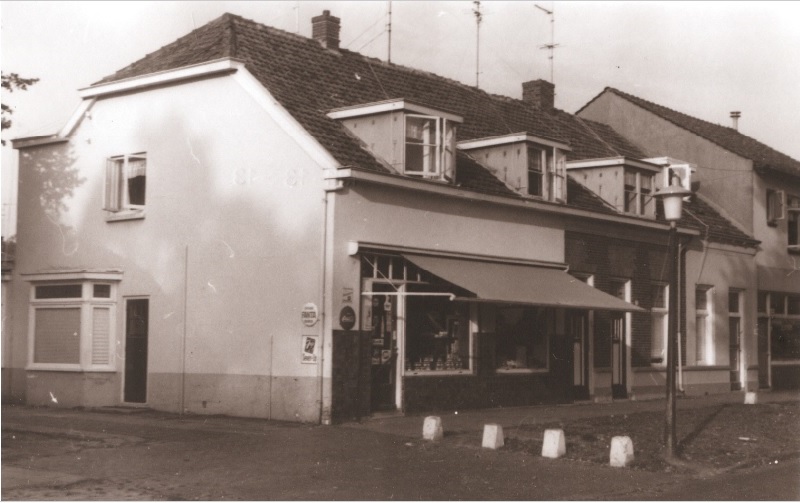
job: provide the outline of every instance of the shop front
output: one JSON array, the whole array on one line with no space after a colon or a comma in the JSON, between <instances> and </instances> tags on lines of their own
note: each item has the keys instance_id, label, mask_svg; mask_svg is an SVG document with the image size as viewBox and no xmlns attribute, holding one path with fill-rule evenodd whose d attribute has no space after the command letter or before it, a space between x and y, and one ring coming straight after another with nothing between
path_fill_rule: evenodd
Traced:
<instances>
[{"instance_id":1,"label":"shop front","mask_svg":"<svg viewBox=\"0 0 800 503\"><path fill-rule=\"evenodd\" d=\"M460 257L361 250L358 257L361 263L361 331L358 351L350 351L355 359L370 369L357 371L359 383L348 388L368 401L370 407L361 407L362 415L388 411L421 412L570 402L588 395L589 355L589 311L600 309L616 312L638 310L635 306L599 291L568 275L563 264L522 262L502 262Z\"/></svg>"}]
</instances>

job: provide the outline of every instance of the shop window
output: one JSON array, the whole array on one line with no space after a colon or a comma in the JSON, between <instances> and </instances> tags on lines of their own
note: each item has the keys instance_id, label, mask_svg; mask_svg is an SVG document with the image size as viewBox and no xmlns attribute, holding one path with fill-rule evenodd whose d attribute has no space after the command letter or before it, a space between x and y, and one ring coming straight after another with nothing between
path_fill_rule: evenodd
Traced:
<instances>
[{"instance_id":1,"label":"shop window","mask_svg":"<svg viewBox=\"0 0 800 503\"><path fill-rule=\"evenodd\" d=\"M146 194L147 160L146 153L113 157L107 160L106 169L105 191L104 210L115 213L124 211L133 212L141 212L145 207Z\"/></svg>"},{"instance_id":2,"label":"shop window","mask_svg":"<svg viewBox=\"0 0 800 503\"><path fill-rule=\"evenodd\" d=\"M413 291L406 298L405 360L404 365L405 375L417 375L449 373L462 373L471 369L471 336L468 305L461 303L455 303L441 297L426 297L423 291ZM418 292L421 296L414 296Z\"/></svg>"},{"instance_id":3,"label":"shop window","mask_svg":"<svg viewBox=\"0 0 800 503\"><path fill-rule=\"evenodd\" d=\"M30 327L29 368L39 370L114 371L113 346L114 335L113 324L115 303L112 299L113 291L112 285L87 282L73 283L41 284L34 286L30 304L30 313L32 322Z\"/></svg>"},{"instance_id":4,"label":"shop window","mask_svg":"<svg viewBox=\"0 0 800 503\"><path fill-rule=\"evenodd\" d=\"M554 310L545 308L531 307L506 307L497 309L496 328L496 369L498 373L509 372L524 372L545 371L549 370L549 338L554 331L555 317Z\"/></svg>"},{"instance_id":5,"label":"shop window","mask_svg":"<svg viewBox=\"0 0 800 503\"><path fill-rule=\"evenodd\" d=\"M772 319L770 332L771 338L771 355L773 360L781 361L794 360L800 360L800 319Z\"/></svg>"},{"instance_id":6,"label":"shop window","mask_svg":"<svg viewBox=\"0 0 800 503\"><path fill-rule=\"evenodd\" d=\"M650 360L652 364L665 365L666 359L668 320L668 285L660 284L652 284L651 289L652 308L651 311L651 356Z\"/></svg>"},{"instance_id":7,"label":"shop window","mask_svg":"<svg viewBox=\"0 0 800 503\"><path fill-rule=\"evenodd\" d=\"M713 310L713 291L711 287L705 286L697 286L695 296L696 335L695 339L696 345L696 365L714 365L714 337L712 316Z\"/></svg>"},{"instance_id":8,"label":"shop window","mask_svg":"<svg viewBox=\"0 0 800 503\"><path fill-rule=\"evenodd\" d=\"M454 122L440 117L406 114L405 119L405 162L404 171L406 175L419 176L425 178L439 180L453 180L455 173L456 126Z\"/></svg>"}]
</instances>

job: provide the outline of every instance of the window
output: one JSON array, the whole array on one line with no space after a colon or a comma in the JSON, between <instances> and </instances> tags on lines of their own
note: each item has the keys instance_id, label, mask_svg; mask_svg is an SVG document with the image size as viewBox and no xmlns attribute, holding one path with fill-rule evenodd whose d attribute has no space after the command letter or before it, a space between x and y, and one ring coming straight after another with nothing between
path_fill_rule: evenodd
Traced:
<instances>
[{"instance_id":1,"label":"window","mask_svg":"<svg viewBox=\"0 0 800 503\"><path fill-rule=\"evenodd\" d=\"M30 312L31 325L30 329L29 368L39 370L114 371L113 337L114 313L113 288L111 284L78 281L47 284L35 284L31 295Z\"/></svg>"},{"instance_id":2,"label":"window","mask_svg":"<svg viewBox=\"0 0 800 503\"><path fill-rule=\"evenodd\" d=\"M789 196L787 203L787 213L788 229L787 228L789 252L793 252L800 253L800 197Z\"/></svg>"},{"instance_id":3,"label":"window","mask_svg":"<svg viewBox=\"0 0 800 503\"><path fill-rule=\"evenodd\" d=\"M713 343L714 339L712 318L713 308L713 291L711 287L705 286L698 286L695 293L696 327L696 364L701 365L712 365L714 362L714 347Z\"/></svg>"},{"instance_id":4,"label":"window","mask_svg":"<svg viewBox=\"0 0 800 503\"><path fill-rule=\"evenodd\" d=\"M652 284L651 289L652 308L651 311L651 353L650 360L652 364L666 365L666 359L668 320L668 285L660 284Z\"/></svg>"},{"instance_id":5,"label":"window","mask_svg":"<svg viewBox=\"0 0 800 503\"><path fill-rule=\"evenodd\" d=\"M406 375L416 375L432 373L462 373L470 369L470 356L471 348L469 310L467 304L450 302L446 297L434 297L414 296L413 293L422 293L415 288L406 300L405 361L404 368Z\"/></svg>"},{"instance_id":6,"label":"window","mask_svg":"<svg viewBox=\"0 0 800 503\"><path fill-rule=\"evenodd\" d=\"M784 191L778 190L767 189L766 195L767 201L767 209L766 213L767 217L767 224L771 226L777 226L777 222L785 218L785 195Z\"/></svg>"},{"instance_id":7,"label":"window","mask_svg":"<svg viewBox=\"0 0 800 503\"><path fill-rule=\"evenodd\" d=\"M794 364L800 361L800 295L759 291L759 305L769 306L768 318L765 319L769 327L770 355L773 362L784 363L790 362Z\"/></svg>"},{"instance_id":8,"label":"window","mask_svg":"<svg viewBox=\"0 0 800 503\"><path fill-rule=\"evenodd\" d=\"M144 210L146 197L146 177L147 159L145 153L113 157L107 160L106 171L106 179L104 209L111 212L119 212L123 211L138 212Z\"/></svg>"},{"instance_id":9,"label":"window","mask_svg":"<svg viewBox=\"0 0 800 503\"><path fill-rule=\"evenodd\" d=\"M565 201L566 158L558 149L529 146L527 151L528 155L528 191L528 195L542 197L550 201Z\"/></svg>"},{"instance_id":10,"label":"window","mask_svg":"<svg viewBox=\"0 0 800 503\"><path fill-rule=\"evenodd\" d=\"M624 212L638 215L644 215L650 213L651 203L653 199L652 194L653 178L652 174L626 169L624 172Z\"/></svg>"},{"instance_id":11,"label":"window","mask_svg":"<svg viewBox=\"0 0 800 503\"><path fill-rule=\"evenodd\" d=\"M453 181L455 174L455 147L456 133L455 122L439 117L416 115L407 114L405 118L405 135L406 139L405 152L405 174L427 178Z\"/></svg>"},{"instance_id":12,"label":"window","mask_svg":"<svg viewBox=\"0 0 800 503\"><path fill-rule=\"evenodd\" d=\"M498 309L496 321L496 372L522 372L545 371L549 369L549 338L555 329L555 313L553 309L533 307L509 307Z\"/></svg>"}]
</instances>

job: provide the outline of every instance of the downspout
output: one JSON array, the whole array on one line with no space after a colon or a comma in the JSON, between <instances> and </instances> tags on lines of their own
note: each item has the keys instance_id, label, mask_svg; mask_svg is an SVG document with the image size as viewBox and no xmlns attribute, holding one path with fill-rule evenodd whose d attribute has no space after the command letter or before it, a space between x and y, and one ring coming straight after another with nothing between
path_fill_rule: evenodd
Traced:
<instances>
[{"instance_id":1,"label":"downspout","mask_svg":"<svg viewBox=\"0 0 800 503\"><path fill-rule=\"evenodd\" d=\"M181 383L181 406L180 415L184 414L185 410L185 386L186 364L186 346L188 317L188 282L189 274L188 270L189 262L189 247L187 243L185 248L184 267L184 289L183 322L182 347L182 360Z\"/></svg>"},{"instance_id":2,"label":"downspout","mask_svg":"<svg viewBox=\"0 0 800 503\"><path fill-rule=\"evenodd\" d=\"M329 425L330 423L330 418L325 418L324 410L325 406L324 399L324 380L325 344L325 336L327 320L326 313L326 287L327 283L326 279L327 269L327 232L328 210L328 192L325 188L323 199L323 216L321 252L321 262L320 301L321 322L320 345L320 360L318 366L319 398L320 407L319 412L319 423Z\"/></svg>"},{"instance_id":3,"label":"downspout","mask_svg":"<svg viewBox=\"0 0 800 503\"><path fill-rule=\"evenodd\" d=\"M678 357L677 362L678 367L677 384L678 389L681 393L685 393L683 385L682 362L682 342L681 344L682 333L681 329L682 325L680 322L683 309L682 310L683 304L681 301L682 285L684 283L679 280L677 286L677 297L678 301L676 306L678 323L677 340L678 349L677 352ZM685 251L682 242L679 241L678 246L678 263L679 277L685 277L685 272L681 274L682 269L685 262L682 258Z\"/></svg>"}]
</instances>

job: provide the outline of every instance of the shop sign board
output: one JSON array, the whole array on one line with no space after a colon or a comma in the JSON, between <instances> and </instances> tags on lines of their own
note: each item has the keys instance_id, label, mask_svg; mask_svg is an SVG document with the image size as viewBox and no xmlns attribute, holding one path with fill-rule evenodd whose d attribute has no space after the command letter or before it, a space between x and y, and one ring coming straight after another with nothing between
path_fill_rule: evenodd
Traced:
<instances>
[{"instance_id":1,"label":"shop sign board","mask_svg":"<svg viewBox=\"0 0 800 503\"><path fill-rule=\"evenodd\" d=\"M301 314L301 319L304 325L308 327L314 326L317 322L319 318L318 307L313 303L306 303L303 307Z\"/></svg>"},{"instance_id":2,"label":"shop sign board","mask_svg":"<svg viewBox=\"0 0 800 503\"><path fill-rule=\"evenodd\" d=\"M302 364L313 364L317 363L318 359L317 354L317 343L318 337L314 336L304 335L302 338Z\"/></svg>"}]
</instances>

